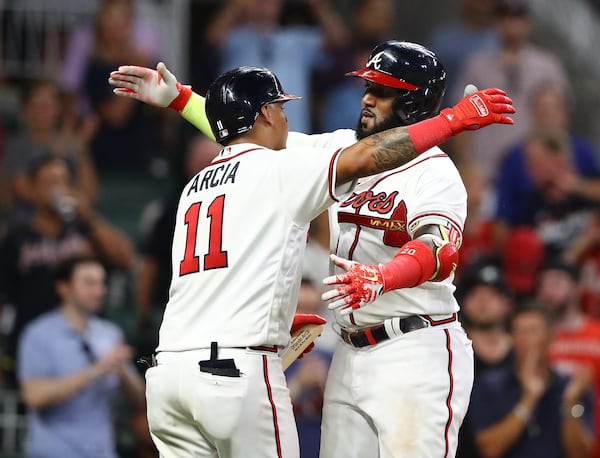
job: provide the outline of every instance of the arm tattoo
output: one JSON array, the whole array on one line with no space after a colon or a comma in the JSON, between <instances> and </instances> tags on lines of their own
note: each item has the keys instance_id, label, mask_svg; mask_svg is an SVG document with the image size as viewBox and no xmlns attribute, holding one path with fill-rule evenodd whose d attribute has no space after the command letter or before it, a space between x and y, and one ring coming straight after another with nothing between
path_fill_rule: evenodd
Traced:
<instances>
[{"instance_id":1,"label":"arm tattoo","mask_svg":"<svg viewBox=\"0 0 600 458\"><path fill-rule=\"evenodd\" d=\"M406 163L418 156L411 139L405 127L396 128L377 133L367 137L362 140L368 146L375 148L373 156L378 172L384 171L397 167Z\"/></svg>"}]
</instances>

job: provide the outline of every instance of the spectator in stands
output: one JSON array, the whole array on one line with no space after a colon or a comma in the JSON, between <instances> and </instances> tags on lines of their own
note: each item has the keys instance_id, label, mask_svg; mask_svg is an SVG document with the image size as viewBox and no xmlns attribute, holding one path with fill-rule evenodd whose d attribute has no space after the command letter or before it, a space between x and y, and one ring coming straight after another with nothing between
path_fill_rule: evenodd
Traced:
<instances>
[{"instance_id":1,"label":"spectator in stands","mask_svg":"<svg viewBox=\"0 0 600 458\"><path fill-rule=\"evenodd\" d=\"M342 45L328 50L326 58L321 60L314 73L312 86L314 98L314 108L318 116L318 123L317 130L321 132L331 132L337 129L346 128L355 129L357 121L355 111L364 93L364 80L345 77L346 73L357 68L361 68L368 59L370 52L377 44L395 37L396 13L396 8L394 0L359 0L352 12L352 28L351 39Z\"/></svg>"},{"instance_id":2,"label":"spectator in stands","mask_svg":"<svg viewBox=\"0 0 600 458\"><path fill-rule=\"evenodd\" d=\"M499 242L502 246L509 247L503 240L516 226L526 226L534 229L544 245L549 257L561 256L584 231L591 220L593 210L600 202L600 176L593 177L580 174L578 167L568 144L563 137L554 133L533 133L525 143L523 153L527 174L531 178L532 188L526 189L516 186L521 192L510 191L506 182L504 185L497 211ZM589 157L588 163L593 164L593 158Z\"/></svg>"},{"instance_id":3,"label":"spectator in stands","mask_svg":"<svg viewBox=\"0 0 600 458\"><path fill-rule=\"evenodd\" d=\"M83 83L88 61L94 50L96 37L93 23L87 22L76 25L70 33L68 39L59 79L62 89L76 100L83 91ZM126 10L131 19L131 44L151 61L159 61L162 55L161 44L161 38L156 27L135 16L135 0L99 0L99 10L110 4L118 4Z\"/></svg>"},{"instance_id":4,"label":"spectator in stands","mask_svg":"<svg viewBox=\"0 0 600 458\"><path fill-rule=\"evenodd\" d=\"M500 162L507 149L523 137L530 129L529 101L532 91L543 82L549 81L561 88L568 88L567 80L562 66L555 56L532 45L529 40L531 27L530 10L525 0L498 0L495 15L495 24L499 39L499 48L474 54L465 63L452 93L452 100L458 100L462 95L465 84L471 83L479 87L502 87L510 93L517 111L515 119L515 128L508 132L500 129L492 128L482 133L474 132L459 142L455 142L456 158L458 162L473 161L485 170L488 178L494 179Z\"/></svg>"},{"instance_id":5,"label":"spectator in stands","mask_svg":"<svg viewBox=\"0 0 600 458\"><path fill-rule=\"evenodd\" d=\"M574 241L570 245L569 249L563 254L563 259L567 262L578 266L580 273L581 302L583 309L587 314L600 320L600 210L596 209L593 213L590 221L583 233Z\"/></svg>"},{"instance_id":6,"label":"spectator in stands","mask_svg":"<svg viewBox=\"0 0 600 458\"><path fill-rule=\"evenodd\" d=\"M131 266L133 255L130 241L96 214L86 199L73 191L66 161L49 153L33 163L28 176L28 185L31 191L34 208L30 218L12 227L0 245L0 306L5 314L11 305L17 314L10 341L9 355L14 356L14 344L24 326L33 319L56 306L58 299L55 292L52 279L52 271L60 261L73 255L85 253L96 254L108 267L125 269Z\"/></svg>"},{"instance_id":7,"label":"spectator in stands","mask_svg":"<svg viewBox=\"0 0 600 458\"><path fill-rule=\"evenodd\" d=\"M600 175L596 152L590 142L570 132L570 113L572 109L563 90L555 85L543 84L534 90L530 102L532 117L531 135L543 135L557 139L564 148L569 158L569 166L565 172L565 186L572 187L572 191L594 198L596 196L594 182ZM508 152L502 163L497 184L497 219L511 221L523 219L528 211L524 197L534 192L541 179L540 175L542 171L537 169L544 166L533 157L528 157L525 150L528 145L527 137Z\"/></svg>"},{"instance_id":8,"label":"spectator in stands","mask_svg":"<svg viewBox=\"0 0 600 458\"><path fill-rule=\"evenodd\" d=\"M101 264L93 258L81 256L66 259L56 268L55 283L60 300L59 307L40 316L26 327L20 341L18 359L18 375L22 396L28 409L28 428L25 450L27 456L51 458L86 457L116 458L115 442L111 409L116 390L120 385L135 411L145 411L144 384L136 369L130 364L131 350L124 341L122 331L114 324L95 315L100 311L105 295L105 271Z\"/></svg>"},{"instance_id":9,"label":"spectator in stands","mask_svg":"<svg viewBox=\"0 0 600 458\"><path fill-rule=\"evenodd\" d=\"M331 361L333 353L332 349L326 349L323 345L320 336L315 342L315 348L308 354L295 361L286 372L287 383L289 388L296 420L300 445L300 453L302 458L319 458L320 432L324 391L327 374ZM297 313L316 314L322 315L325 310L319 292L312 281L306 277L302 279L298 300Z\"/></svg>"},{"instance_id":10,"label":"spectator in stands","mask_svg":"<svg viewBox=\"0 0 600 458\"><path fill-rule=\"evenodd\" d=\"M458 3L459 20L442 25L433 32L428 48L433 50L444 65L447 75L447 88L453 88L456 84L456 79L466 60L475 53L493 49L497 46L498 38L494 26L494 9L496 0L456 0L452 3ZM452 105L459 100L448 100L451 94L448 94L442 106Z\"/></svg>"},{"instance_id":11,"label":"spectator in stands","mask_svg":"<svg viewBox=\"0 0 600 458\"><path fill-rule=\"evenodd\" d=\"M2 187L9 207L14 218L25 217L31 209L31 191L28 185L27 170L31 162L49 151L56 155L64 158L68 163L73 185L77 191L91 201L95 200L97 189L97 183L94 166L88 156L87 145L89 139L91 126L87 126L77 132L67 132L61 128L62 102L57 85L49 80L35 80L24 90L22 100L22 110L24 117L24 128L9 138L6 145L6 152L2 162L1 173L3 180Z\"/></svg>"},{"instance_id":12,"label":"spectator in stands","mask_svg":"<svg viewBox=\"0 0 600 458\"><path fill-rule=\"evenodd\" d=\"M503 161L497 184L496 229L497 243L502 246L515 225L529 224L532 217L543 220L550 219L545 223L546 231L538 233L546 244L554 245L567 262L581 264L589 262L586 275L589 280L594 261L595 237L597 225L593 216L594 202L599 202L600 193L600 172L595 151L590 142L570 132L570 114L572 109L563 90L553 84L543 84L534 90L531 101L532 124L530 137L510 150ZM554 204L550 212L546 207L545 198L539 199L545 194L539 190L552 185L564 191L564 198ZM564 150L563 160L558 154L548 159L542 154L537 154L541 149L535 145L536 141L557 144ZM557 236L564 240L556 244ZM562 207L562 216L558 218L560 212L558 207ZM593 295L587 299L593 302ZM549 219L544 213L550 213Z\"/></svg>"},{"instance_id":13,"label":"spectator in stands","mask_svg":"<svg viewBox=\"0 0 600 458\"><path fill-rule=\"evenodd\" d=\"M90 147L93 160L99 172L132 171L147 171L152 160L162 155L162 139L159 119L151 109L126 98L114 96L111 88L106 81L106 77L112 69L126 62L144 66L156 64L132 41L133 16L130 9L121 2L108 2L102 5L96 16L94 48L87 62L82 85L85 97L89 100L95 117L97 116L98 127L91 139Z\"/></svg>"},{"instance_id":14,"label":"spectator in stands","mask_svg":"<svg viewBox=\"0 0 600 458\"><path fill-rule=\"evenodd\" d=\"M589 383L589 373L583 372L570 379L551 369L548 351L552 335L551 325L543 310L539 306L529 305L517 309L511 320L511 332L513 340L514 364L487 371L475 380L470 404L471 424L475 432L475 442L480 454L487 457L521 457L526 458L539 457L550 458L567 456L572 457L588 457L595 441L592 433L593 415L593 403Z\"/></svg>"},{"instance_id":15,"label":"spectator in stands","mask_svg":"<svg viewBox=\"0 0 600 458\"><path fill-rule=\"evenodd\" d=\"M457 295L461 308L461 320L469 337L473 343L475 359L475 373L477 374L487 369L496 367L506 363L509 359L511 348L511 340L508 330L508 320L514 306L510 292L504 280L501 266L492 258L483 258L477 262L467 266L462 278L457 288Z\"/></svg>"},{"instance_id":16,"label":"spectator in stands","mask_svg":"<svg viewBox=\"0 0 600 458\"><path fill-rule=\"evenodd\" d=\"M466 266L457 287L456 295L460 305L461 322L473 344L475 363L475 380L479 378L484 372L490 369L512 365L511 357L512 343L508 328L509 316L514 306L511 296L503 279L502 271L499 263L492 258L483 258L476 262ZM468 411L461 428L457 453L457 458L479 458L474 441L474 431L470 411Z\"/></svg>"},{"instance_id":17,"label":"spectator in stands","mask_svg":"<svg viewBox=\"0 0 600 458\"><path fill-rule=\"evenodd\" d=\"M545 309L552 319L554 332L550 349L550 359L555 369L564 374L576 377L579 371L591 370L595 400L595 430L596 444L592 457L596 458L600 457L600 395L600 354L598 350L600 346L600 321L587 316L583 311L581 306L578 283L578 272L574 267L559 260L553 260L545 265L541 273L537 294L537 300Z\"/></svg>"},{"instance_id":18,"label":"spectator in stands","mask_svg":"<svg viewBox=\"0 0 600 458\"><path fill-rule=\"evenodd\" d=\"M319 27L299 26L280 26L283 0L228 0L208 26L206 36L208 44L220 49L222 72L244 65L261 66L267 67L277 74L282 84L288 91L305 95L299 103L286 107L290 130L311 133L310 114L311 101L309 95L311 71L323 60L323 50L343 45L348 39L348 32L342 20L326 0L307 0L306 4Z\"/></svg>"},{"instance_id":19,"label":"spectator in stands","mask_svg":"<svg viewBox=\"0 0 600 458\"><path fill-rule=\"evenodd\" d=\"M515 295L515 301L521 303L530 299L534 293L542 266L546 258L546 251L542 241L533 228L521 226L513 228L510 232L508 236L504 247L501 251L501 263L504 277L509 290Z\"/></svg>"}]
</instances>

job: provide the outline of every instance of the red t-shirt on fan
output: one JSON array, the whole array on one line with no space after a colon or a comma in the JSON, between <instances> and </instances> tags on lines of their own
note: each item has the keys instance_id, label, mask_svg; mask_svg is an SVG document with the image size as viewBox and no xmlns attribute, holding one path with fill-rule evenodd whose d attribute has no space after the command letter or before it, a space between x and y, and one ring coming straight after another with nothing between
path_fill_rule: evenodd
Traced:
<instances>
[{"instance_id":1,"label":"red t-shirt on fan","mask_svg":"<svg viewBox=\"0 0 600 458\"><path fill-rule=\"evenodd\" d=\"M568 331L558 330L555 335L550 350L550 358L554 367L560 372L568 374L572 374L579 368L586 365L591 367L593 371L593 384L592 388L595 398L595 412L596 444L592 456L594 458L600 458L600 444L598 440L600 437L600 321L590 318L586 318L582 327L576 330Z\"/></svg>"}]
</instances>

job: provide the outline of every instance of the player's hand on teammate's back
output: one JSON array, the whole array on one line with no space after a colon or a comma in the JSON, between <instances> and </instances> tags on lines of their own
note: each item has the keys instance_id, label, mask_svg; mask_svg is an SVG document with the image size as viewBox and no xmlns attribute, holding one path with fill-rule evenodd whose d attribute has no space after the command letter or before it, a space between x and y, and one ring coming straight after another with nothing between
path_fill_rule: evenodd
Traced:
<instances>
[{"instance_id":1,"label":"player's hand on teammate's back","mask_svg":"<svg viewBox=\"0 0 600 458\"><path fill-rule=\"evenodd\" d=\"M183 89L189 87L181 85L173 74L169 71L164 63L160 62L157 66L156 70L149 68L137 66L120 66L117 71L111 72L108 83L116 88L112 90L116 95L133 98L145 103L155 106L162 107L169 107L178 97Z\"/></svg>"},{"instance_id":2,"label":"player's hand on teammate's back","mask_svg":"<svg viewBox=\"0 0 600 458\"><path fill-rule=\"evenodd\" d=\"M476 87L472 85L467 85L465 89L465 95L454 107L441 110L440 114L444 116L449 123L453 133L456 134L466 130L476 130L491 124L497 123L502 124L514 124L514 120L505 115L514 114L516 111L512 105L512 101L504 91L496 88L490 88L478 91ZM472 93L474 89L476 92Z\"/></svg>"},{"instance_id":3,"label":"player's hand on teammate's back","mask_svg":"<svg viewBox=\"0 0 600 458\"><path fill-rule=\"evenodd\" d=\"M326 301L331 300L328 306L329 309L335 310L339 310L342 315L348 315L353 311L375 301L384 291L384 279L381 271L380 266L365 265L336 256L332 254L330 257L334 264L348 272L328 277L323 280L324 284L331 285L341 285L322 294L322 299Z\"/></svg>"}]
</instances>

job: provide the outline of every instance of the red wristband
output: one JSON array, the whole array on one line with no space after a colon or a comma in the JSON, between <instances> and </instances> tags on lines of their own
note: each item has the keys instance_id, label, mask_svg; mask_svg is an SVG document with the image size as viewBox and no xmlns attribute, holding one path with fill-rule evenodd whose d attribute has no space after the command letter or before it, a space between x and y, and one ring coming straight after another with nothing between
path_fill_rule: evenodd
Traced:
<instances>
[{"instance_id":1,"label":"red wristband","mask_svg":"<svg viewBox=\"0 0 600 458\"><path fill-rule=\"evenodd\" d=\"M424 152L435 146L440 144L452 137L454 135L449 122L443 115L438 115L438 116L407 126L407 131L416 150L419 154Z\"/></svg>"},{"instance_id":2,"label":"red wristband","mask_svg":"<svg viewBox=\"0 0 600 458\"><path fill-rule=\"evenodd\" d=\"M405 244L402 248L391 261L381 266L381 271L384 282L384 293L395 289L415 287L429 280L435 271L436 265L436 261L431 248L424 243L418 240L414 240Z\"/></svg>"},{"instance_id":3,"label":"red wristband","mask_svg":"<svg viewBox=\"0 0 600 458\"><path fill-rule=\"evenodd\" d=\"M176 86L179 92L178 96L170 103L168 107L180 113L184 108L188 102L192 95L192 91L190 87L183 85L177 81Z\"/></svg>"}]
</instances>

